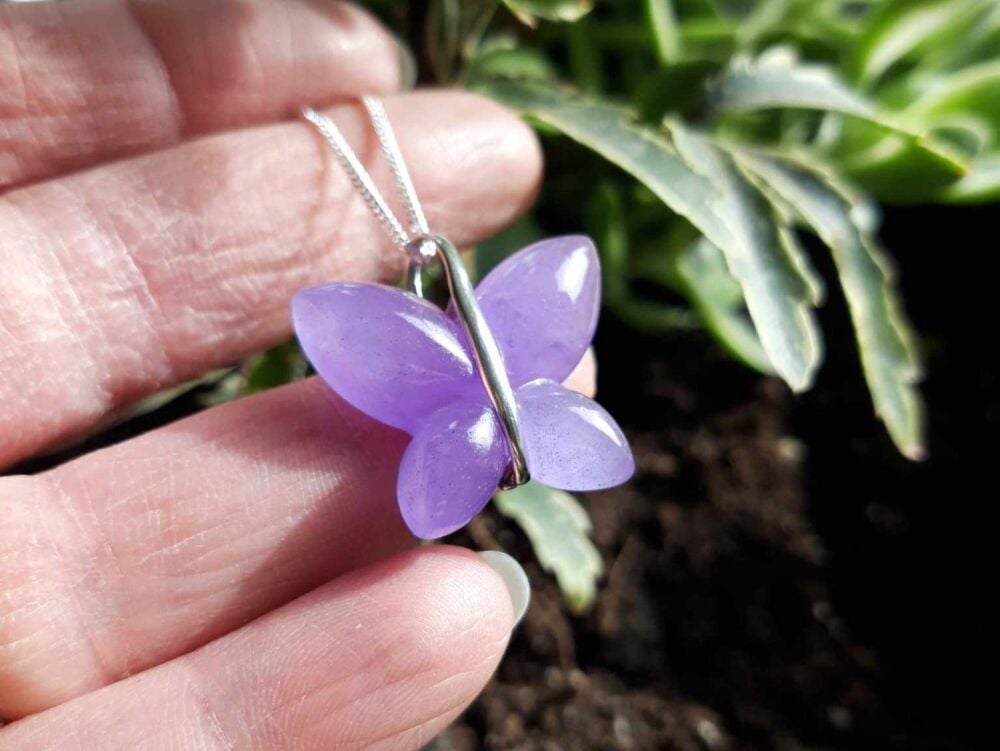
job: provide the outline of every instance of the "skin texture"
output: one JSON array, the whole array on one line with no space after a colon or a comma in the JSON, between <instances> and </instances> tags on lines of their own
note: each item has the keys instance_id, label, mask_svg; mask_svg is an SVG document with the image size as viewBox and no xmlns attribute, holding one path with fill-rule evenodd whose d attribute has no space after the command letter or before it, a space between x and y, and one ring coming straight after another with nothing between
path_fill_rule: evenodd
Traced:
<instances>
[{"instance_id":1,"label":"skin texture","mask_svg":"<svg viewBox=\"0 0 1000 751\"><path fill-rule=\"evenodd\" d=\"M289 336L288 299L296 288L330 279L396 279L402 262L314 134L291 116L301 102L328 108L383 186L390 183L351 96L382 92L432 225L460 244L474 242L507 224L532 201L540 176L539 150L521 122L489 102L454 92L391 94L399 77L396 45L360 10L330 0L79 0L73 3L0 5L0 430L0 468L91 431L137 398L249 354ZM0 476L0 718L0 749L416 749L460 712L485 683L504 650L514 617L501 579L474 554L446 547L413 548L393 501L395 473L406 437L361 415L313 379L225 405L35 476ZM588 357L570 380L578 390L593 391L593 361Z\"/></svg>"}]
</instances>

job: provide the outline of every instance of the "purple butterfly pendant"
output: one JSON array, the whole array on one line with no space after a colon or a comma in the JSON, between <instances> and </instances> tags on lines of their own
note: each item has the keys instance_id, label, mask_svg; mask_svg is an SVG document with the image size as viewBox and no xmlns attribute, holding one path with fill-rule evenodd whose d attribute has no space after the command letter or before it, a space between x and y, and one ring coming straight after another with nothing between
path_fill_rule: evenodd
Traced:
<instances>
[{"instance_id":1,"label":"purple butterfly pendant","mask_svg":"<svg viewBox=\"0 0 1000 751\"><path fill-rule=\"evenodd\" d=\"M510 450L479 373L462 326L456 316L406 291L378 284L344 282L311 287L298 292L291 303L294 326L303 351L324 381L343 399L371 417L413 436L402 458L397 481L397 498L404 521L417 537L428 539L444 536L466 525L489 501L511 464ZM580 491L611 487L625 482L634 472L634 459L622 431L610 415L593 400L560 385L583 357L594 335L600 308L600 265L593 243L585 236L565 236L541 241L517 252L495 268L476 288L476 298L499 348L516 399L525 459L532 479L555 488Z\"/></svg>"}]
</instances>

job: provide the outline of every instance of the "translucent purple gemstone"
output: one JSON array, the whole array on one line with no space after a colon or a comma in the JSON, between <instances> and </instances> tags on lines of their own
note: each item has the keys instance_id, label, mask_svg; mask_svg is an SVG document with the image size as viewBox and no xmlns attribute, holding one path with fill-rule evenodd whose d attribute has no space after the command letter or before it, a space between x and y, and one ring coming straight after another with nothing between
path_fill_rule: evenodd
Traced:
<instances>
[{"instance_id":1,"label":"translucent purple gemstone","mask_svg":"<svg viewBox=\"0 0 1000 751\"><path fill-rule=\"evenodd\" d=\"M292 301L293 322L302 347L321 377L345 400L372 417L414 436L401 461L397 491L402 516L416 536L438 538L466 524L490 499L509 462L509 450L481 382L462 329L454 317L402 290L375 284L335 283L302 290ZM600 302L600 268L594 246L587 237L571 236L541 241L511 256L481 282L476 294L501 351L518 403L529 472L538 482L569 490L594 490L625 482L634 470L632 454L617 424L596 402L559 385L581 359L595 331Z\"/></svg>"},{"instance_id":2,"label":"translucent purple gemstone","mask_svg":"<svg viewBox=\"0 0 1000 751\"><path fill-rule=\"evenodd\" d=\"M293 323L300 342L314 368L328 385L346 401L377 420L412 434L428 415L454 401L459 392L481 385L463 335L444 312L432 304L404 291L382 285L361 283L331 283L302 290L294 296L292 304Z\"/></svg>"},{"instance_id":3,"label":"translucent purple gemstone","mask_svg":"<svg viewBox=\"0 0 1000 751\"><path fill-rule=\"evenodd\" d=\"M533 244L508 258L487 275L477 287L477 298L501 349L511 383L516 387L538 378L547 378L561 383L579 362L594 336L600 311L601 281L599 260L593 242L585 236L575 235L549 239Z\"/></svg>"},{"instance_id":4,"label":"translucent purple gemstone","mask_svg":"<svg viewBox=\"0 0 1000 751\"><path fill-rule=\"evenodd\" d=\"M527 463L533 479L543 484L565 490L586 491L616 486L628 480L634 472L634 461L626 439L618 425L604 409L590 398L547 380L538 380L522 387L516 394Z\"/></svg>"},{"instance_id":5,"label":"translucent purple gemstone","mask_svg":"<svg viewBox=\"0 0 1000 751\"><path fill-rule=\"evenodd\" d=\"M426 539L441 537L463 526L483 508L493 494L509 463L509 454L497 418L489 405L483 400L460 400L433 413L408 446L402 459L397 482L397 497L404 521L415 534Z\"/></svg>"}]
</instances>

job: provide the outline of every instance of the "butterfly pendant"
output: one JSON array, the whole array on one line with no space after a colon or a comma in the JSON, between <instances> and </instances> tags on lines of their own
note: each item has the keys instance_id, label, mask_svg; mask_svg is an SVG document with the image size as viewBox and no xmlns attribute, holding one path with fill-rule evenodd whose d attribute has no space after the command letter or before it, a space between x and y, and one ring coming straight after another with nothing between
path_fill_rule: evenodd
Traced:
<instances>
[{"instance_id":1,"label":"butterfly pendant","mask_svg":"<svg viewBox=\"0 0 1000 751\"><path fill-rule=\"evenodd\" d=\"M417 537L432 540L463 527L486 505L507 473L511 462L510 448L480 375L464 329L452 308L447 312L409 292L380 284L342 282L309 287L295 294L292 304L293 323L302 349L320 376L341 398L371 417L413 436L402 458L397 481L397 498L403 519ZM594 401L561 385L584 355L594 335L600 308L600 265L593 243L585 236L566 236L540 241L512 255L490 272L475 289L475 296L499 348L516 403L525 460L532 479L558 489L582 491L611 487L625 482L634 472L634 459L622 431L610 415Z\"/></svg>"}]
</instances>

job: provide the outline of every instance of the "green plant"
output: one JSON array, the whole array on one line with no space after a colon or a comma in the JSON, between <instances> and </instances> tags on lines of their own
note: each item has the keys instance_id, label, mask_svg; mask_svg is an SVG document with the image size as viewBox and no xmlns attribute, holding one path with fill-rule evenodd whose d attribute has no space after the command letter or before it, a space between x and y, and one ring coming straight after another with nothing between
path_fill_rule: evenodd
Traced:
<instances>
[{"instance_id":1,"label":"green plant","mask_svg":"<svg viewBox=\"0 0 1000 751\"><path fill-rule=\"evenodd\" d=\"M582 613L590 607L594 599L597 580L603 572L603 563L599 552L590 540L591 522L587 512L573 496L568 493L532 482L511 490L496 493L495 504L499 511L513 520L524 530L542 567L555 576L569 608L573 613Z\"/></svg>"},{"instance_id":2,"label":"green plant","mask_svg":"<svg viewBox=\"0 0 1000 751\"><path fill-rule=\"evenodd\" d=\"M1000 7L995 0L626 0L593 3L585 0L439 0L426 4L426 23L414 42L436 81L462 84L517 109L538 127L553 158L537 218L516 228L520 238L550 221L585 222L605 254L607 305L621 317L639 327L660 330L701 325L738 359L763 372L778 374L796 391L809 388L824 355L814 310L823 301L823 286L800 245L800 231L812 232L830 249L855 327L860 358L876 410L902 453L916 459L924 453L923 407L916 386L921 374L913 336L903 314L890 263L878 246L876 201L966 202L995 200L1000 194ZM663 288L667 294L640 295L637 281ZM585 155L560 159L571 143ZM680 296L689 307L663 302Z\"/></svg>"},{"instance_id":3,"label":"green plant","mask_svg":"<svg viewBox=\"0 0 1000 751\"><path fill-rule=\"evenodd\" d=\"M824 301L824 285L799 242L810 232L829 250L853 322L860 360L875 408L900 452L915 460L924 454L924 409L917 386L922 374L914 336L904 315L891 264L878 244L877 202L980 202L1000 199L1000 5L993 0L520 0L431 0L411 40L435 82L460 83L518 110L537 128L547 148L550 165L537 212L479 250L479 264L485 267L551 228L585 224L603 252L606 305L625 321L649 331L667 331L701 326L735 357L760 372L779 376L796 392L809 388L825 354L814 310ZM525 529L543 564L555 572L573 609L588 607L600 569L579 565L588 545L588 524L573 524L561 533L550 523L561 506L539 489L499 497L497 507Z\"/></svg>"},{"instance_id":4,"label":"green plant","mask_svg":"<svg viewBox=\"0 0 1000 751\"><path fill-rule=\"evenodd\" d=\"M702 327L738 360L761 372L779 376L796 392L809 388L825 354L814 310L824 301L824 285L801 241L811 233L829 250L855 329L860 360L875 408L901 452L914 460L924 454L923 408L918 389L921 367L888 259L878 245L878 202L990 202L1000 198L1000 2L992 0L432 0L406 4L377 0L367 4L397 30L405 29L425 81L466 86L518 110L536 127L548 151L547 179L536 212L476 250L478 272L553 228L585 226L604 254L605 303L621 320L655 333ZM587 515L571 496L534 485L498 496L497 507L525 529L541 561L556 575L573 610L584 610L592 600L601 562L590 544ZM259 357L219 383L214 396L221 399L303 375L304 364L287 346Z\"/></svg>"}]
</instances>

